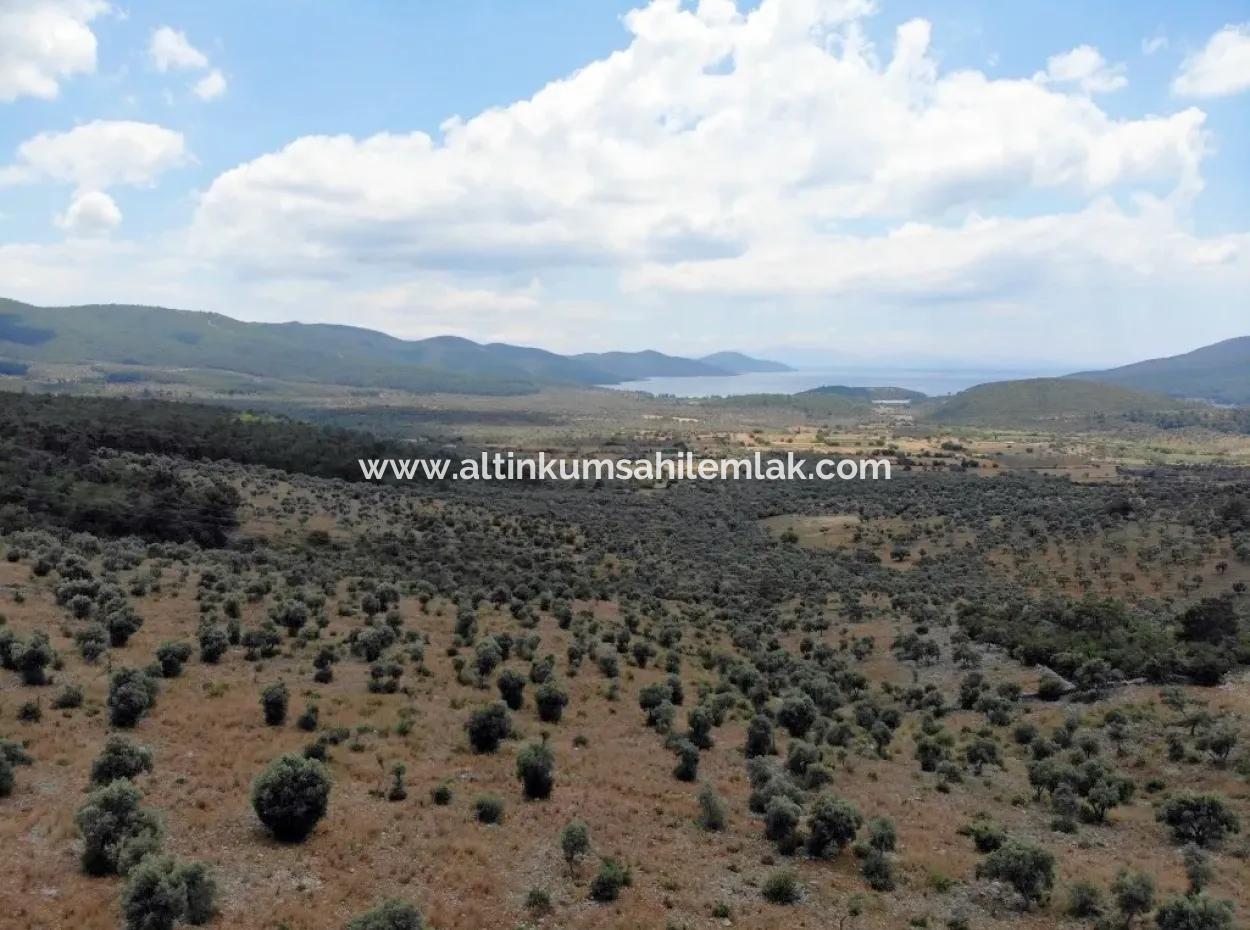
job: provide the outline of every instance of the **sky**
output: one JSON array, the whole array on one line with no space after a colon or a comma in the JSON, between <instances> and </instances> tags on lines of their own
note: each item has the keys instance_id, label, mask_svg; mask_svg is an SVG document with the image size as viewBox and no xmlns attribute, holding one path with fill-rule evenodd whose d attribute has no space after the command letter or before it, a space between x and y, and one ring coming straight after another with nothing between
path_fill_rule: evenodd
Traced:
<instances>
[{"instance_id":1,"label":"sky","mask_svg":"<svg viewBox=\"0 0 1250 930\"><path fill-rule=\"evenodd\" d=\"M732 348L803 363L1103 366L1179 352L1250 332L1250 0L1104 2L929 0L359 0L331 3L304 0L0 0L0 294L37 304L142 303L219 312L250 320L350 323L410 338L449 334L570 351L653 348L687 355Z\"/></svg>"}]
</instances>

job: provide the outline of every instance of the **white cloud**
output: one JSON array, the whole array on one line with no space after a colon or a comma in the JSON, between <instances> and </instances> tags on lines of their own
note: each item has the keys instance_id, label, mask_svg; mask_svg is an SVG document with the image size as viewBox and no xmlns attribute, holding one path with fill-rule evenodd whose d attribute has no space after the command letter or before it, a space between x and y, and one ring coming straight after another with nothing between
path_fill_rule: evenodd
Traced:
<instances>
[{"instance_id":1,"label":"white cloud","mask_svg":"<svg viewBox=\"0 0 1250 930\"><path fill-rule=\"evenodd\" d=\"M211 101L221 96L227 91L227 82L223 74L218 69L213 69L193 86L193 92L200 100Z\"/></svg>"},{"instance_id":2,"label":"white cloud","mask_svg":"<svg viewBox=\"0 0 1250 930\"><path fill-rule=\"evenodd\" d=\"M108 195L100 191L87 191L76 196L64 213L56 218L56 224L73 235L88 236L103 235L119 225L122 219L122 215L114 200Z\"/></svg>"},{"instance_id":3,"label":"white cloud","mask_svg":"<svg viewBox=\"0 0 1250 930\"><path fill-rule=\"evenodd\" d=\"M148 50L149 58L158 71L165 72L177 70L207 72L190 86L190 92L203 101L211 101L224 95L227 89L227 81L220 69L211 67L210 58L191 43L184 32L168 26L162 26L152 32Z\"/></svg>"},{"instance_id":4,"label":"white cloud","mask_svg":"<svg viewBox=\"0 0 1250 930\"><path fill-rule=\"evenodd\" d=\"M10 171L24 172L28 181L40 178L74 184L80 191L105 189L116 185L145 186L152 184L159 175L186 162L188 156L183 135L155 124L130 121L97 120L64 132L42 133L22 143L18 149L16 166Z\"/></svg>"},{"instance_id":5,"label":"white cloud","mask_svg":"<svg viewBox=\"0 0 1250 930\"><path fill-rule=\"evenodd\" d=\"M61 81L74 75L95 71L97 43L89 25L92 20L109 10L109 5L101 0L0 0L0 102L11 102L23 96L51 99L58 95Z\"/></svg>"},{"instance_id":6,"label":"white cloud","mask_svg":"<svg viewBox=\"0 0 1250 930\"><path fill-rule=\"evenodd\" d=\"M1169 41L1166 35L1159 33L1156 35L1143 39L1141 45L1142 53L1147 56L1153 55L1160 51L1167 49L1169 45Z\"/></svg>"},{"instance_id":7,"label":"white cloud","mask_svg":"<svg viewBox=\"0 0 1250 930\"><path fill-rule=\"evenodd\" d=\"M531 99L445 124L439 140L422 133L307 137L218 176L201 198L193 230L201 248L253 273L317 273L363 267L434 268L636 267L649 262L732 260L784 239L816 244L868 225L961 215L1049 192L1081 197L1140 188L1187 197L1199 189L1205 138L1200 110L1134 120L1113 119L1086 96L1048 81L989 78L975 70L941 73L929 52L930 25L918 19L899 27L892 54L882 62L859 28L864 4L828 0L770 1L743 15L727 0L705 0L693 11L659 0L624 19L634 36L631 46L542 89ZM1051 61L1064 80L1103 89L1116 81L1093 49Z\"/></svg>"},{"instance_id":8,"label":"white cloud","mask_svg":"<svg viewBox=\"0 0 1250 930\"><path fill-rule=\"evenodd\" d=\"M184 32L162 25L152 33L149 45L148 54L154 66L161 72L186 69L195 70L207 68L210 62L207 56L191 44Z\"/></svg>"},{"instance_id":9,"label":"white cloud","mask_svg":"<svg viewBox=\"0 0 1250 930\"><path fill-rule=\"evenodd\" d=\"M1185 60L1172 84L1172 91L1180 96L1201 97L1214 97L1235 94L1250 88L1250 22L1237 25L1229 25L1216 32L1202 49Z\"/></svg>"},{"instance_id":10,"label":"white cloud","mask_svg":"<svg viewBox=\"0 0 1250 930\"><path fill-rule=\"evenodd\" d=\"M1043 80L1058 83L1076 84L1084 91L1091 94L1111 92L1127 86L1124 64L1109 65L1097 48L1089 45L1081 45L1067 52L1052 56L1048 59L1046 72L1041 76Z\"/></svg>"}]
</instances>

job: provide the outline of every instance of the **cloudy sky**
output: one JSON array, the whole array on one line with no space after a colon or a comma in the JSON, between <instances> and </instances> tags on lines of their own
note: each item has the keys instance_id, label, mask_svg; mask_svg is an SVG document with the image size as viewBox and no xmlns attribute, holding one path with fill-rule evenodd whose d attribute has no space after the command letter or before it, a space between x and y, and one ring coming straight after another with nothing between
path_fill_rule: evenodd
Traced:
<instances>
[{"instance_id":1,"label":"cloudy sky","mask_svg":"<svg viewBox=\"0 0 1250 930\"><path fill-rule=\"evenodd\" d=\"M794 358L1093 365L1173 353L1250 331L1250 1L882 0L359 0L334 4L292 0L0 0L0 294L42 304L100 302L154 303L254 319L353 322L411 338L446 333L570 350L655 348L691 353L731 347Z\"/></svg>"}]
</instances>

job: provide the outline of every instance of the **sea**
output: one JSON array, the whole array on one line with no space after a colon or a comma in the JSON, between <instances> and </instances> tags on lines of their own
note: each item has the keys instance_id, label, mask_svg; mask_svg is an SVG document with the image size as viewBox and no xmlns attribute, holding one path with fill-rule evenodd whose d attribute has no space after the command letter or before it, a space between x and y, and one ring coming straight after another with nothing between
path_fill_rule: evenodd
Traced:
<instances>
[{"instance_id":1,"label":"sea","mask_svg":"<svg viewBox=\"0 0 1250 930\"><path fill-rule=\"evenodd\" d=\"M1040 377L1051 377L1066 373L1058 370L984 369L847 368L830 368L715 376L660 377L629 381L607 386L615 389L691 398L753 394L794 394L821 386L838 385L862 387L894 386L922 392L930 396L950 395L982 383Z\"/></svg>"}]
</instances>

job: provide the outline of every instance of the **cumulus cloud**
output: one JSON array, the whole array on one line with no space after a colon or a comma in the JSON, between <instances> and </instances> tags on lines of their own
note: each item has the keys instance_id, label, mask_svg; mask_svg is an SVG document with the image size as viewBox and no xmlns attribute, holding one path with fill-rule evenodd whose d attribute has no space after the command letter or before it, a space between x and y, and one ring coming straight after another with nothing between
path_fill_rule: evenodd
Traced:
<instances>
[{"instance_id":1,"label":"cumulus cloud","mask_svg":"<svg viewBox=\"0 0 1250 930\"><path fill-rule=\"evenodd\" d=\"M56 218L56 224L73 235L92 236L105 234L120 224L122 217L121 211L110 196L100 191L87 191L76 196L65 212Z\"/></svg>"},{"instance_id":2,"label":"cumulus cloud","mask_svg":"<svg viewBox=\"0 0 1250 930\"><path fill-rule=\"evenodd\" d=\"M1043 80L1059 83L1075 84L1088 94L1104 93L1124 88L1128 83L1123 64L1111 66L1094 46L1082 45L1067 52L1052 56L1048 59L1047 68L1042 76Z\"/></svg>"},{"instance_id":3,"label":"cumulus cloud","mask_svg":"<svg viewBox=\"0 0 1250 930\"><path fill-rule=\"evenodd\" d=\"M212 67L208 56L192 44L184 32L168 26L162 26L153 31L149 42L148 55L154 67L161 72L176 71L201 71L206 73L191 85L190 91L202 101L210 101L221 97L227 91L227 80L220 70Z\"/></svg>"},{"instance_id":4,"label":"cumulus cloud","mask_svg":"<svg viewBox=\"0 0 1250 930\"><path fill-rule=\"evenodd\" d=\"M1200 110L1139 119L1114 119L1068 83L1106 90L1118 82L1112 70L1093 48L1056 56L1049 79L991 79L978 71L941 72L930 51L930 24L916 19L901 26L886 56L866 41L861 22L869 7L853 0L767 0L747 14L727 0L704 0L693 10L658 0L624 18L633 41L624 49L545 87L530 99L444 124L439 139L423 133L306 137L219 176L201 197L193 230L200 247L254 273L317 273L356 266L437 269L600 267L635 269L653 264L747 262L781 240L817 250L867 225L954 219L1049 191L1080 197L1137 189L1188 197L1200 189L1205 136Z\"/></svg>"},{"instance_id":5,"label":"cumulus cloud","mask_svg":"<svg viewBox=\"0 0 1250 930\"><path fill-rule=\"evenodd\" d=\"M1237 25L1229 25L1216 32L1202 49L1185 60L1172 83L1173 92L1182 96L1206 98L1235 94L1250 88L1250 22Z\"/></svg>"},{"instance_id":6,"label":"cumulus cloud","mask_svg":"<svg viewBox=\"0 0 1250 930\"><path fill-rule=\"evenodd\" d=\"M97 43L90 26L92 20L109 10L109 5L101 0L3 0L0 4L0 102L11 102L23 96L50 99L58 95L61 81L74 75L95 71Z\"/></svg>"},{"instance_id":7,"label":"cumulus cloud","mask_svg":"<svg viewBox=\"0 0 1250 930\"><path fill-rule=\"evenodd\" d=\"M223 95L227 89L227 82L221 71L214 69L193 85L192 91L198 98L204 101L211 101Z\"/></svg>"},{"instance_id":8,"label":"cumulus cloud","mask_svg":"<svg viewBox=\"0 0 1250 930\"><path fill-rule=\"evenodd\" d=\"M209 61L206 55L192 45L184 32L165 25L153 31L150 39L148 53L151 61L158 71L163 72L173 70L192 69L196 70L208 67Z\"/></svg>"},{"instance_id":9,"label":"cumulus cloud","mask_svg":"<svg viewBox=\"0 0 1250 930\"><path fill-rule=\"evenodd\" d=\"M185 162L188 157L184 139L180 133L154 124L141 122L97 120L64 132L44 132L24 142L18 147L16 164L9 169L11 173L24 175L28 180L46 179L73 184L81 191L100 190L120 185L145 186L152 184L160 174Z\"/></svg>"}]
</instances>

